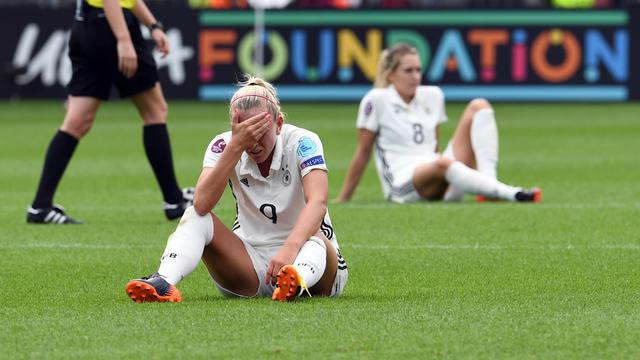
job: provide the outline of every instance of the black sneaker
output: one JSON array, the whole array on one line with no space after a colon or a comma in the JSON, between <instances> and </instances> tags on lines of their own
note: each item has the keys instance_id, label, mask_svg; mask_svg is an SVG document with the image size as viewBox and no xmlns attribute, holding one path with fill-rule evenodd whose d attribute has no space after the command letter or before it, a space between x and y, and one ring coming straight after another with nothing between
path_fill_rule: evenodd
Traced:
<instances>
[{"instance_id":1,"label":"black sneaker","mask_svg":"<svg viewBox=\"0 0 640 360\"><path fill-rule=\"evenodd\" d=\"M82 224L82 222L74 219L66 215L62 206L58 205L53 205L52 207L42 208L37 209L30 206L27 212L27 223L38 224Z\"/></svg>"},{"instance_id":2,"label":"black sneaker","mask_svg":"<svg viewBox=\"0 0 640 360\"><path fill-rule=\"evenodd\" d=\"M183 196L179 203L175 204L171 204L167 203L164 204L164 211L166 216L168 220L172 220L180 218L184 213L184 211L191 205L192 207L195 188L184 188L182 190Z\"/></svg>"},{"instance_id":3,"label":"black sneaker","mask_svg":"<svg viewBox=\"0 0 640 360\"><path fill-rule=\"evenodd\" d=\"M516 196L516 201L521 202L532 202L537 203L541 201L542 197L542 191L541 189L536 187L537 188L523 190L516 193L515 198Z\"/></svg>"},{"instance_id":4,"label":"black sneaker","mask_svg":"<svg viewBox=\"0 0 640 360\"><path fill-rule=\"evenodd\" d=\"M150 275L150 276L132 280L127 283L125 290L128 296L135 302L181 302L182 298L180 292L175 286L170 284L162 277L157 273Z\"/></svg>"}]
</instances>

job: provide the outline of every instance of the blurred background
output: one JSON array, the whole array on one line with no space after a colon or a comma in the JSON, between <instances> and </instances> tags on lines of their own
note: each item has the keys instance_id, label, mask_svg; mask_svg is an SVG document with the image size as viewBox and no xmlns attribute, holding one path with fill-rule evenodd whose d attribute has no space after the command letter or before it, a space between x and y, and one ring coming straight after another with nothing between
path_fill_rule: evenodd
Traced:
<instances>
[{"instance_id":1,"label":"blurred background","mask_svg":"<svg viewBox=\"0 0 640 360\"><path fill-rule=\"evenodd\" d=\"M357 101L371 87L380 51L398 42L408 42L418 49L423 61L424 83L442 86L449 101L462 101L481 96L493 101L593 101L620 102L639 98L640 73L634 64L640 64L638 0L295 0L147 0L154 13L165 25L174 51L164 60L156 54L164 91L169 99L224 101L228 99L239 76L244 73L259 74L278 86L284 101ZM66 44L77 0L1 0L0 5L0 30L5 44L0 50L0 99L63 99L71 73Z\"/></svg>"},{"instance_id":2,"label":"blurred background","mask_svg":"<svg viewBox=\"0 0 640 360\"><path fill-rule=\"evenodd\" d=\"M361 8L373 9L386 8L421 8L430 9L447 8L451 9L458 8L562 8L619 8L638 1L630 0L296 0L287 5L288 8L302 9L315 8L335 8L339 9L350 8L356 9ZM165 6L226 9L233 8L245 9L250 7L248 0L149 0L145 3ZM0 6L10 6L33 5L53 8L75 6L77 0L2 0Z\"/></svg>"}]
</instances>

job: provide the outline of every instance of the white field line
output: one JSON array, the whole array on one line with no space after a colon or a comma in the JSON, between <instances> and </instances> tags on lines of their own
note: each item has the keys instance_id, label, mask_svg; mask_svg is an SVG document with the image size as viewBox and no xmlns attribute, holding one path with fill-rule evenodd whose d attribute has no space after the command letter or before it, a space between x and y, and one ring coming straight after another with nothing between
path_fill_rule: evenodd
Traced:
<instances>
[{"instance_id":1,"label":"white field line","mask_svg":"<svg viewBox=\"0 0 640 360\"><path fill-rule=\"evenodd\" d=\"M0 250L42 249L61 250L86 250L84 249L93 250L116 250L147 249L157 248L161 251L162 245L155 246L149 245L127 245L105 244L92 244L70 243L24 243L20 244L16 244L0 245Z\"/></svg>"},{"instance_id":2,"label":"white field line","mask_svg":"<svg viewBox=\"0 0 640 360\"><path fill-rule=\"evenodd\" d=\"M534 246L529 246L525 245L521 246L485 245L477 244L427 244L409 245L365 245L351 244L341 245L341 248L346 248L368 250L378 250L382 251L391 250L420 250L424 249L443 250L492 250L496 251L507 250L532 250L555 251L588 250L640 250L640 244L582 245L574 245L570 244L564 245Z\"/></svg>"},{"instance_id":3,"label":"white field line","mask_svg":"<svg viewBox=\"0 0 640 360\"><path fill-rule=\"evenodd\" d=\"M474 244L444 244L426 243L415 245L369 245L347 244L341 245L341 248L359 250L382 251L397 250L401 251L422 250L450 250L454 251L463 250L487 250L491 251L522 250L559 251L584 250L631 250L636 251L640 250L640 244L630 244L576 245L568 244L564 245L534 246L507 246L491 244L483 245L478 243ZM138 245L94 244L68 243L25 243L21 244L14 244L0 245L0 250L23 250L38 249L61 250L116 250L149 249L161 251L162 245Z\"/></svg>"},{"instance_id":4,"label":"white field line","mask_svg":"<svg viewBox=\"0 0 640 360\"><path fill-rule=\"evenodd\" d=\"M465 207L471 205L481 208L483 206L498 206L503 205L508 206L516 204L508 202L491 204L482 204L450 202L422 203L400 204L386 203L382 202L380 203L351 203L334 205L330 208L376 209L381 208L389 209L397 206L400 207L426 207L443 205L447 207L455 208L457 206ZM553 209L640 209L640 202L636 203L550 203L546 203L533 204L517 204L519 206L531 206L536 208Z\"/></svg>"}]
</instances>

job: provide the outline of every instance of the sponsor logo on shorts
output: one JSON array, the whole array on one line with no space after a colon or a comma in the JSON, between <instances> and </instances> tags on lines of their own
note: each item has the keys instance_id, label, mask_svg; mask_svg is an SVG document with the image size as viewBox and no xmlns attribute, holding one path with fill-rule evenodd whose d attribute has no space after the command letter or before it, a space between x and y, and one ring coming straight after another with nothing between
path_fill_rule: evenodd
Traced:
<instances>
[{"instance_id":1,"label":"sponsor logo on shorts","mask_svg":"<svg viewBox=\"0 0 640 360\"><path fill-rule=\"evenodd\" d=\"M298 156L303 157L303 158L315 154L317 150L317 146L315 142L310 138L305 136L300 139L299 138L297 152Z\"/></svg>"},{"instance_id":2,"label":"sponsor logo on shorts","mask_svg":"<svg viewBox=\"0 0 640 360\"><path fill-rule=\"evenodd\" d=\"M323 164L325 163L323 157L320 155L313 157L303 162L300 166L301 169L303 169L307 167L312 166Z\"/></svg>"},{"instance_id":3,"label":"sponsor logo on shorts","mask_svg":"<svg viewBox=\"0 0 640 360\"><path fill-rule=\"evenodd\" d=\"M371 103L370 101L366 103L364 110L364 115L368 117L369 116L371 115L373 108L372 101Z\"/></svg>"},{"instance_id":4,"label":"sponsor logo on shorts","mask_svg":"<svg viewBox=\"0 0 640 360\"><path fill-rule=\"evenodd\" d=\"M226 141L225 143L224 139L220 139L216 141L215 141L211 147L211 151L215 153L222 153L224 150L226 146Z\"/></svg>"}]
</instances>

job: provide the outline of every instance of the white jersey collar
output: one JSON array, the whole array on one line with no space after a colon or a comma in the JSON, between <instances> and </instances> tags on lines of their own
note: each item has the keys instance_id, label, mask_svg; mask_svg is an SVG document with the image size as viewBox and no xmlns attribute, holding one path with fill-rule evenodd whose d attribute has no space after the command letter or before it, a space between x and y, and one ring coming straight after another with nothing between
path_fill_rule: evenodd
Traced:
<instances>
[{"instance_id":1,"label":"white jersey collar","mask_svg":"<svg viewBox=\"0 0 640 360\"><path fill-rule=\"evenodd\" d=\"M400 106L404 108L409 108L416 102L417 90L416 93L410 102L411 103L406 103L402 98L398 92L393 84L390 84L387 89L389 93L389 98L390 102L394 105Z\"/></svg>"},{"instance_id":2,"label":"white jersey collar","mask_svg":"<svg viewBox=\"0 0 640 360\"><path fill-rule=\"evenodd\" d=\"M257 165L245 151L241 156L239 174L240 176L249 175L255 179L259 180L264 179ZM276 171L278 171L281 165L283 156L282 131L276 138L276 142L273 155L268 178Z\"/></svg>"}]
</instances>

